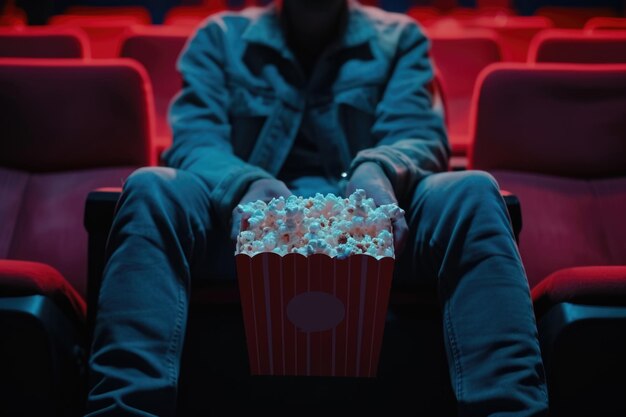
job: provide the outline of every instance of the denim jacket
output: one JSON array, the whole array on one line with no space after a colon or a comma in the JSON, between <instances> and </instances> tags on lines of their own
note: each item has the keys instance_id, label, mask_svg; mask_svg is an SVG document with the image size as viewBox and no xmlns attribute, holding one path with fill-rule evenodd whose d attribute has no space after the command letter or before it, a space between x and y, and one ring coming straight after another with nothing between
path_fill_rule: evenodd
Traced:
<instances>
[{"instance_id":1,"label":"denim jacket","mask_svg":"<svg viewBox=\"0 0 626 417\"><path fill-rule=\"evenodd\" d=\"M428 87L434 76L428 55L429 42L412 20L403 15L388 13L350 1L346 28L341 39L326 50L307 79L286 43L275 6L248 9L240 13L223 13L210 17L189 41L177 64L184 81L183 89L172 103L169 115L174 134L173 146L163 155L167 165L196 173L210 188L213 213L223 226L227 227L233 209L252 182L258 179L276 177L285 161L300 129L306 128L317 139L325 172L319 174L338 182L362 162L371 161L380 164L391 181L399 201L410 195L418 181L426 175L447 169L449 149L441 114L433 109L431 94Z\"/></svg>"}]
</instances>

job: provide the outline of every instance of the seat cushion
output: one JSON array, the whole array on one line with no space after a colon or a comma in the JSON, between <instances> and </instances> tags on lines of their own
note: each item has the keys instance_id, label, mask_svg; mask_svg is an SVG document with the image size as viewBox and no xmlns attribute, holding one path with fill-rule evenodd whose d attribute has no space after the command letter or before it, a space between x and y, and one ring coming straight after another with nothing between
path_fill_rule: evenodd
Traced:
<instances>
[{"instance_id":1,"label":"seat cushion","mask_svg":"<svg viewBox=\"0 0 626 417\"><path fill-rule=\"evenodd\" d=\"M626 206L626 177L591 181L517 172L493 171L493 175L498 180L500 187L517 195L521 203L523 222L523 228L520 237L520 250L531 288L551 273L564 268L594 265L626 265L626 246L623 241L626 234L626 218L623 211Z\"/></svg>"},{"instance_id":2,"label":"seat cushion","mask_svg":"<svg viewBox=\"0 0 626 417\"><path fill-rule=\"evenodd\" d=\"M7 258L10 248L15 227L18 220L21 205L24 193L26 189L29 177L29 174L25 172L0 168L0 259Z\"/></svg>"},{"instance_id":3,"label":"seat cushion","mask_svg":"<svg viewBox=\"0 0 626 417\"><path fill-rule=\"evenodd\" d=\"M83 299L57 270L48 265L34 262L7 260L0 260L0 297L12 297L36 295L42 295L50 297L65 311L75 315L83 321L86 313L86 305Z\"/></svg>"},{"instance_id":4,"label":"seat cushion","mask_svg":"<svg viewBox=\"0 0 626 417\"><path fill-rule=\"evenodd\" d=\"M532 296L535 307L535 312L538 318L547 312L553 305L564 302L570 302L580 304L607 305L626 305L626 266L604 266L567 268L553 273L532 289Z\"/></svg>"},{"instance_id":5,"label":"seat cushion","mask_svg":"<svg viewBox=\"0 0 626 417\"><path fill-rule=\"evenodd\" d=\"M0 214L3 220L0 224L0 259L4 258L45 263L59 270L67 280L83 297L86 293L87 253L87 234L83 226L83 217L85 204L88 193L96 188L107 187L121 187L126 177L135 169L132 167L121 167L38 174L30 174L19 171L0 168Z\"/></svg>"}]
</instances>

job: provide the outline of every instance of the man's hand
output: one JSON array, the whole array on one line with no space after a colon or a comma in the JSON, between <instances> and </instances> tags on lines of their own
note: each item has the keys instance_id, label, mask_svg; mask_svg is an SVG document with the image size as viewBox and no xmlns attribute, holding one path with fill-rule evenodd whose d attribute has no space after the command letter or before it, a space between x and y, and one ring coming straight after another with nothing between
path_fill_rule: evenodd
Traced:
<instances>
[{"instance_id":1,"label":"man's hand","mask_svg":"<svg viewBox=\"0 0 626 417\"><path fill-rule=\"evenodd\" d=\"M357 189L364 189L367 197L372 198L377 206L385 204L398 203L391 183L382 169L378 164L371 162L365 162L358 166L352 175L348 183L346 190L347 195L351 194ZM401 254L405 246L409 231L407 223L403 216L392 223L394 240L394 251L397 256Z\"/></svg>"},{"instance_id":2,"label":"man's hand","mask_svg":"<svg viewBox=\"0 0 626 417\"><path fill-rule=\"evenodd\" d=\"M283 182L275 179L260 179L252 183L245 194L240 201L239 204L245 204L254 201L261 200L268 202L275 198L282 196L286 198L292 194L291 192ZM231 239L236 241L240 231L241 221L241 215L235 206L235 208L232 213L231 232Z\"/></svg>"}]
</instances>

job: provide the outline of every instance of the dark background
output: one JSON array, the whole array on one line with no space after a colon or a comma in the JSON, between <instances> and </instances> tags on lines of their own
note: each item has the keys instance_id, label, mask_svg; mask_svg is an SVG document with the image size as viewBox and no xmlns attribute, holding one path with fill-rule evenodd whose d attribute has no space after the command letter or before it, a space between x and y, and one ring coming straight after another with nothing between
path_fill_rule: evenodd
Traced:
<instances>
[{"instance_id":1,"label":"dark background","mask_svg":"<svg viewBox=\"0 0 626 417\"><path fill-rule=\"evenodd\" d=\"M142 6L150 10L154 23L160 23L169 7L179 5L196 5L201 4L203 0L15 0L16 5L27 12L30 24L44 24L50 15L62 13L68 6L79 5L104 6L122 6L135 5ZM511 0L512 5L520 15L532 15L537 8L544 6L604 7L610 7L623 14L626 7L626 0ZM448 6L455 3L450 0L379 0L380 6L387 10L403 12L412 6ZM479 0L456 0L459 7L475 7ZM231 7L240 7L246 2L243 0L226 0ZM0 0L0 10L4 4L8 0ZM259 0L258 4L268 3L270 0Z\"/></svg>"}]
</instances>

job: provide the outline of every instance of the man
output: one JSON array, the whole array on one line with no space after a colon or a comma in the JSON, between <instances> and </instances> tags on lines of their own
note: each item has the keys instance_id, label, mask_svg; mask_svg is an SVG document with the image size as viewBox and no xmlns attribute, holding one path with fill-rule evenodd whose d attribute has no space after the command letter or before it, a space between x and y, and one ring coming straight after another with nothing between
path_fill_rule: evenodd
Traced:
<instances>
[{"instance_id":1,"label":"man","mask_svg":"<svg viewBox=\"0 0 626 417\"><path fill-rule=\"evenodd\" d=\"M444 331L451 379L461 416L541 416L547 411L547 396L528 285L496 183L489 175L476 172L446 173L449 151L441 116L433 109L428 86L433 77L426 38L410 19L343 0L285 0L267 8L220 15L208 20L190 41L179 62L185 85L170 109L175 142L164 156L169 168L141 169L127 180L110 237L90 364L92 385L88 405L92 415L173 415L191 281L209 276L233 276L233 241L239 223L232 213L238 203L291 194L310 195L316 192L346 194L360 187L379 204L398 201L407 215L393 225L396 251L409 267L399 273L395 286L428 279L437 284L443 304Z\"/></svg>"}]
</instances>

